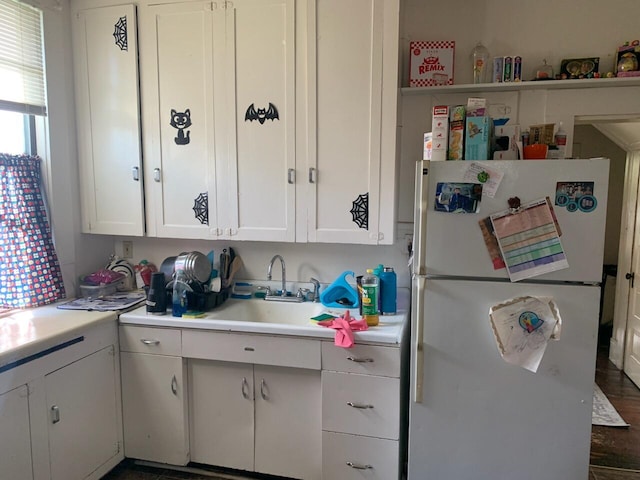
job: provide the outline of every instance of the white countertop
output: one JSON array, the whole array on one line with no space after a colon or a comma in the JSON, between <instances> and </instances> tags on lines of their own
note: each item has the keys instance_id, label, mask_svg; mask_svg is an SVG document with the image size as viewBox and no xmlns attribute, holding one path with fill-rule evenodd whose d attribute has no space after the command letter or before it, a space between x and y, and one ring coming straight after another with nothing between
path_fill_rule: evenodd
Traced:
<instances>
[{"instance_id":1,"label":"white countertop","mask_svg":"<svg viewBox=\"0 0 640 480\"><path fill-rule=\"evenodd\" d=\"M57 309L54 304L27 310L0 318L0 368L8 364L43 351L60 343L67 341L88 328L103 322L115 321L117 317L116 312L105 312L65 310Z\"/></svg>"},{"instance_id":2,"label":"white countertop","mask_svg":"<svg viewBox=\"0 0 640 480\"><path fill-rule=\"evenodd\" d=\"M144 306L123 314L119 318L121 324L143 325L150 326L199 329L250 333L283 335L332 339L335 335L335 330L321 326L307 318L301 318L299 322L278 323L274 322L258 322L223 319L225 308L236 308L240 305L247 302L265 302L260 299L236 299L230 298L222 305L210 311L202 318L191 318L173 317L169 309L166 315L158 315L148 314ZM398 293L398 311L396 315L380 315L380 324L365 331L354 331L355 342L397 344L401 342L404 329L407 328L410 299L409 289L399 288ZM325 308L325 310L334 314L343 314L346 309ZM358 311L350 310L351 315L359 319ZM291 310L295 309L294 303Z\"/></svg>"}]
</instances>

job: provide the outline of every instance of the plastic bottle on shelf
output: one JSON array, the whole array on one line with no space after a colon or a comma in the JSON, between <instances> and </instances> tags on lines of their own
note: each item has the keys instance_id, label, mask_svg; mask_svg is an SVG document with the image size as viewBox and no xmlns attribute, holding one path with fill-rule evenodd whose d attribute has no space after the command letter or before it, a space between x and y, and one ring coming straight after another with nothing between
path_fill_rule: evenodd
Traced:
<instances>
[{"instance_id":1,"label":"plastic bottle on shelf","mask_svg":"<svg viewBox=\"0 0 640 480\"><path fill-rule=\"evenodd\" d=\"M566 154L567 134L563 129L563 125L560 121L559 127L555 135L555 143L557 147L558 151L557 159L562 159L566 158Z\"/></svg>"},{"instance_id":2,"label":"plastic bottle on shelf","mask_svg":"<svg viewBox=\"0 0 640 480\"><path fill-rule=\"evenodd\" d=\"M379 324L378 296L379 296L379 278L373 274L373 269L367 269L367 273L362 279L362 310L363 316L368 326L375 326Z\"/></svg>"},{"instance_id":3,"label":"plastic bottle on shelf","mask_svg":"<svg viewBox=\"0 0 640 480\"><path fill-rule=\"evenodd\" d=\"M186 276L183 270L177 270L173 281L172 302L172 315L175 317L181 317L188 310L188 303L187 292L191 290L191 289L186 280Z\"/></svg>"},{"instance_id":4,"label":"plastic bottle on shelf","mask_svg":"<svg viewBox=\"0 0 640 480\"><path fill-rule=\"evenodd\" d=\"M489 81L489 73L490 65L489 67L490 55L488 49L480 42L478 42L472 52L473 72L473 84L488 83Z\"/></svg>"}]
</instances>

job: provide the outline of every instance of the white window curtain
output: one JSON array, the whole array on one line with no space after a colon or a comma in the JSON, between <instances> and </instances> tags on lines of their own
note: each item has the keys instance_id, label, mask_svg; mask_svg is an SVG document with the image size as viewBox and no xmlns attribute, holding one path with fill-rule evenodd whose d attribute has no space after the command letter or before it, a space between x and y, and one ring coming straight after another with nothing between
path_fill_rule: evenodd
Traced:
<instances>
[{"instance_id":1,"label":"white window curtain","mask_svg":"<svg viewBox=\"0 0 640 480\"><path fill-rule=\"evenodd\" d=\"M41 115L46 115L45 79L42 38L42 16L41 11L28 5L12 0L0 0L0 110L8 110L26 114Z\"/></svg>"}]
</instances>

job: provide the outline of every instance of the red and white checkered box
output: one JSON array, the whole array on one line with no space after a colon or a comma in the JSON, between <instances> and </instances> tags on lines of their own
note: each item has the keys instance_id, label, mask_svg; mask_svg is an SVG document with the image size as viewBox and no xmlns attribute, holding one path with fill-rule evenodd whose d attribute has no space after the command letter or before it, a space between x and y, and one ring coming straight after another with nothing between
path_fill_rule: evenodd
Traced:
<instances>
[{"instance_id":1,"label":"red and white checkered box","mask_svg":"<svg viewBox=\"0 0 640 480\"><path fill-rule=\"evenodd\" d=\"M454 81L454 63L455 41L412 41L410 44L410 74L409 87L423 87L445 85L453 85Z\"/></svg>"}]
</instances>

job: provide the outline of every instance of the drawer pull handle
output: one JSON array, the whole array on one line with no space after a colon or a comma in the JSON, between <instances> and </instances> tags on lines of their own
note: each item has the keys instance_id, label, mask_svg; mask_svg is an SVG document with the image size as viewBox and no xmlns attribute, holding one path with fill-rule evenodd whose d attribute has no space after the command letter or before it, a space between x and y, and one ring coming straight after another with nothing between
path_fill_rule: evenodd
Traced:
<instances>
[{"instance_id":1,"label":"drawer pull handle","mask_svg":"<svg viewBox=\"0 0 640 480\"><path fill-rule=\"evenodd\" d=\"M245 376L244 378L243 376L241 390L243 398L248 399L249 399L248 388L249 390L248 382Z\"/></svg>"},{"instance_id":2,"label":"drawer pull handle","mask_svg":"<svg viewBox=\"0 0 640 480\"><path fill-rule=\"evenodd\" d=\"M173 394L177 396L177 390L178 388L176 376L175 375L172 377L171 386L171 390Z\"/></svg>"},{"instance_id":3,"label":"drawer pull handle","mask_svg":"<svg viewBox=\"0 0 640 480\"><path fill-rule=\"evenodd\" d=\"M367 404L362 404L351 402L347 402L347 405L354 408L361 409L373 409L374 407L373 405Z\"/></svg>"},{"instance_id":4,"label":"drawer pull handle","mask_svg":"<svg viewBox=\"0 0 640 480\"><path fill-rule=\"evenodd\" d=\"M160 343L160 341L156 339L153 340L149 339L141 339L141 342L144 344L149 346L154 345L159 345Z\"/></svg>"},{"instance_id":5,"label":"drawer pull handle","mask_svg":"<svg viewBox=\"0 0 640 480\"><path fill-rule=\"evenodd\" d=\"M351 462L346 462L346 464L350 467L355 469L362 470L373 469L373 466L368 464L362 464Z\"/></svg>"},{"instance_id":6,"label":"drawer pull handle","mask_svg":"<svg viewBox=\"0 0 640 480\"><path fill-rule=\"evenodd\" d=\"M370 358L359 358L351 356L350 356L346 358L352 362L359 363L373 363L374 361L374 359Z\"/></svg>"}]
</instances>

